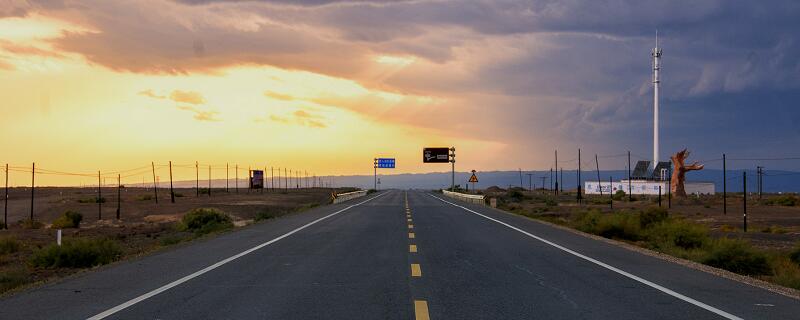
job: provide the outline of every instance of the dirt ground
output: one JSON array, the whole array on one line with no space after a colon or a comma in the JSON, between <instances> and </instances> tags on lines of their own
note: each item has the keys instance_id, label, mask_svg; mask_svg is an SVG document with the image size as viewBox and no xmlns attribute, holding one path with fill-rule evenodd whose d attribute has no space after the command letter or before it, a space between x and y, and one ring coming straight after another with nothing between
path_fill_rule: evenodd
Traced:
<instances>
[{"instance_id":1,"label":"dirt ground","mask_svg":"<svg viewBox=\"0 0 800 320\"><path fill-rule=\"evenodd\" d=\"M727 197L727 215L723 211L723 199L721 195L694 197L670 200L664 195L661 200L662 207L669 208L669 213L709 226L713 237L732 237L748 239L754 246L766 249L788 250L800 242L800 206L765 205L766 200L780 195L764 194L761 202L755 194L749 196L747 203L747 216L748 232L743 232L743 215L744 211L742 194L734 194ZM612 210L608 202L610 196L584 195L583 204L577 204L575 191L573 191L558 197L558 205L554 206L532 200L520 202L521 210L534 210L539 213L557 215L567 215L577 210L593 208L608 212ZM623 201L613 201L613 210L634 209L641 209L651 206L658 206L658 197L633 196L638 200L629 202L625 196ZM550 196L551 192L540 190L531 192L523 191L526 196L537 197ZM506 194L504 191L488 191L487 197Z\"/></svg>"},{"instance_id":2,"label":"dirt ground","mask_svg":"<svg viewBox=\"0 0 800 320\"><path fill-rule=\"evenodd\" d=\"M228 192L223 189L212 189L210 196L202 193L198 196L196 189L175 189L175 203L171 203L169 189L158 189L158 203L155 202L155 191L151 188L120 188L120 220L116 222L116 212L118 204L118 188L103 188L100 193L105 202L100 206L95 200L98 195L98 188L37 187L35 191L33 216L34 220L48 224L68 210L79 212L83 215L82 227L135 222L149 222L174 221L191 209L199 207L217 208L229 214L236 220L252 219L257 210L266 206L289 207L302 202L324 202L330 199L332 192L344 192L344 189L336 190L325 188L292 189L284 190L255 190L239 189L238 194L232 189ZM17 221L30 218L31 210L31 188L9 188L8 217L10 229L19 228Z\"/></svg>"},{"instance_id":3,"label":"dirt ground","mask_svg":"<svg viewBox=\"0 0 800 320\"><path fill-rule=\"evenodd\" d=\"M117 200L117 188L104 188L101 195L105 200L101 208L96 201L97 189L77 188L36 187L33 218L45 225L39 229L25 229L18 221L30 218L30 188L13 188L9 190L8 212L9 230L0 230L0 240L12 239L20 247L13 252L0 253L0 293L8 294L29 285L60 278L81 271L73 268L38 268L31 265L28 260L35 252L56 242L56 230L50 229L50 224L67 210L82 213L83 218L78 229L63 229L63 240L108 238L113 240L121 247L123 260L195 238L190 233L179 231L176 225L183 215L195 208L215 208L231 216L235 226L243 226L253 221L258 212L265 210L287 214L330 203L332 193L351 192L353 188L317 188L264 191L241 189L237 193L233 190L213 189L210 198L207 193L197 196L196 189L176 189L176 203L171 203L168 189L158 189L158 203L154 202L154 189L134 188L121 188L120 193L120 219L116 220ZM99 207L103 218L97 219Z\"/></svg>"}]
</instances>

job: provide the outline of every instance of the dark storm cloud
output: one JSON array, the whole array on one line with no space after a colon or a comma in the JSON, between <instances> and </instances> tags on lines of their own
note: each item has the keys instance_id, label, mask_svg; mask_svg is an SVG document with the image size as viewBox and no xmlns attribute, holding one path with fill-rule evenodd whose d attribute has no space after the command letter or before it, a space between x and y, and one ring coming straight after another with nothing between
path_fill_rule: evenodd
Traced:
<instances>
[{"instance_id":1,"label":"dark storm cloud","mask_svg":"<svg viewBox=\"0 0 800 320\"><path fill-rule=\"evenodd\" d=\"M649 155L652 112L650 51L658 28L664 50L662 101L665 152L685 146L694 147L696 156L726 152L762 152L767 144L746 143L754 137L796 145L800 140L796 122L800 117L800 108L795 108L800 82L800 1L647 1L625 0L591 1L236 1L186 0L182 1L110 2L70 1L46 13L89 24L101 33L70 34L54 43L63 50L83 54L89 61L116 70L147 73L177 73L210 72L226 66L245 64L270 65L352 79L368 87L449 99L450 104L435 110L406 107L395 120L422 126L440 125L443 118L454 121L447 130L484 139L522 144L528 149L557 147L573 150L580 146L602 153L631 149ZM418 62L379 79L369 75L373 56L384 54L418 58ZM361 105L351 109L368 114L377 112ZM412 116L427 111L432 117Z\"/></svg>"}]
</instances>

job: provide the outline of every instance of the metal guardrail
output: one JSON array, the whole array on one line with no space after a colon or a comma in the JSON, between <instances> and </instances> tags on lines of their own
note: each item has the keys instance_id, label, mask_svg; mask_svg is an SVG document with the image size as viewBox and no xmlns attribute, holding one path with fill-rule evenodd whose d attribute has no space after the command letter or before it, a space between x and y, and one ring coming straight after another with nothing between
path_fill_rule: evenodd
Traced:
<instances>
[{"instance_id":1,"label":"metal guardrail","mask_svg":"<svg viewBox=\"0 0 800 320\"><path fill-rule=\"evenodd\" d=\"M334 194L333 197L333 203L335 204L343 202L349 200L364 196L367 194L367 191L360 190L362 191L357 191L338 194Z\"/></svg>"},{"instance_id":2,"label":"metal guardrail","mask_svg":"<svg viewBox=\"0 0 800 320\"><path fill-rule=\"evenodd\" d=\"M476 195L466 194L444 190L441 191L445 196L456 199L464 201L471 203L480 204L485 204L485 196L481 195Z\"/></svg>"}]
</instances>

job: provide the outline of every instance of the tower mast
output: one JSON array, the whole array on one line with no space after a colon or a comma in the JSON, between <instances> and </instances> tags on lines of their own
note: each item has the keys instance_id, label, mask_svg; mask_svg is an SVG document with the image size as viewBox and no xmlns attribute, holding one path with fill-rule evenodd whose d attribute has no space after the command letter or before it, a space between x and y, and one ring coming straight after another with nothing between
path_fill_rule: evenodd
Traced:
<instances>
[{"instance_id":1,"label":"tower mast","mask_svg":"<svg viewBox=\"0 0 800 320\"><path fill-rule=\"evenodd\" d=\"M651 54L653 58L653 74L654 96L654 115L653 138L653 168L655 169L659 162L659 97L660 77L659 73L661 68L660 62L662 54L662 50L659 46L658 41L658 33L656 30L656 45Z\"/></svg>"}]
</instances>

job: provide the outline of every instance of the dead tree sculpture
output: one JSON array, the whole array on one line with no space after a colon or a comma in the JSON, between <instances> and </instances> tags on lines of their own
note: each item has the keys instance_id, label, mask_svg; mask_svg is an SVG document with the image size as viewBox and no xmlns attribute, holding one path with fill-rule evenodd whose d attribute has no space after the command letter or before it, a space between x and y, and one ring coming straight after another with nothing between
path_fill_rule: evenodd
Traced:
<instances>
[{"instance_id":1,"label":"dead tree sculpture","mask_svg":"<svg viewBox=\"0 0 800 320\"><path fill-rule=\"evenodd\" d=\"M689 156L690 153L686 148L671 157L674 168L671 179L671 192L676 197L686 197L685 184L685 175L687 171L702 170L705 166L696 162L695 162L690 165L685 165L685 161Z\"/></svg>"}]
</instances>

